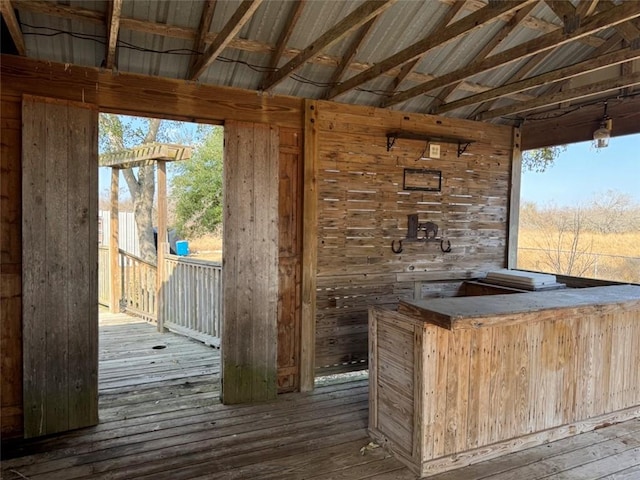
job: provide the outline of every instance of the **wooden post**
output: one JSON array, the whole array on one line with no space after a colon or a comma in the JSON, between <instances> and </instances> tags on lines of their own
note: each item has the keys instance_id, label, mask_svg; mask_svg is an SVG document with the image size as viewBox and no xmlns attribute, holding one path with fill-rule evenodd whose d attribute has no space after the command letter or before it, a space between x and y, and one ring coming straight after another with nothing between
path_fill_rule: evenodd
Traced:
<instances>
[{"instance_id":1,"label":"wooden post","mask_svg":"<svg viewBox=\"0 0 640 480\"><path fill-rule=\"evenodd\" d=\"M121 284L121 275L119 259L119 232L118 228L119 224L119 169L111 168L111 189L110 226L109 256L110 288L110 299L109 304L111 313L120 313Z\"/></svg>"},{"instance_id":2,"label":"wooden post","mask_svg":"<svg viewBox=\"0 0 640 480\"><path fill-rule=\"evenodd\" d=\"M159 333L165 333L164 322L164 287L165 253L168 251L167 246L167 194L166 171L166 161L157 161L158 202L157 243L157 260L156 283L156 304L157 326Z\"/></svg>"},{"instance_id":3,"label":"wooden post","mask_svg":"<svg viewBox=\"0 0 640 480\"><path fill-rule=\"evenodd\" d=\"M315 371L316 312L317 238L317 207L318 201L316 169L317 170L318 141L317 118L317 101L305 101L304 187L303 216L304 227L302 261L302 301L300 371L300 391L310 391L314 389Z\"/></svg>"},{"instance_id":4,"label":"wooden post","mask_svg":"<svg viewBox=\"0 0 640 480\"><path fill-rule=\"evenodd\" d=\"M521 189L522 158L521 151L521 132L519 128L514 128L513 131L511 174L510 188L508 236L507 261L507 268L513 269L517 269L517 257L519 222L520 199Z\"/></svg>"}]
</instances>

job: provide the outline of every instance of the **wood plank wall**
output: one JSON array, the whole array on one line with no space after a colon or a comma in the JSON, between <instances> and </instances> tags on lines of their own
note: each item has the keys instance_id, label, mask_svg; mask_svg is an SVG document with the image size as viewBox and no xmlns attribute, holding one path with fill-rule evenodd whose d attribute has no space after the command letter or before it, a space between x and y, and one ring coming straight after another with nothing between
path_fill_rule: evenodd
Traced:
<instances>
[{"instance_id":1,"label":"wood plank wall","mask_svg":"<svg viewBox=\"0 0 640 480\"><path fill-rule=\"evenodd\" d=\"M125 74L114 75L103 70L1 55L0 63L2 114L1 125L1 206L0 210L1 244L0 332L2 357L1 432L3 439L22 435L22 331L21 160L21 110L22 94L28 94L87 103L96 106L102 111L219 124L232 120L259 122L281 127L280 202L288 198L287 214L280 219L280 239L286 239L280 250L279 279L278 384L281 391L290 391L299 387L300 272L295 280L290 274L292 269L300 271L300 253L302 183L294 181L296 164L301 176L302 149L302 99L274 96L264 97L247 90L213 87L180 81Z\"/></svg>"},{"instance_id":2,"label":"wood plank wall","mask_svg":"<svg viewBox=\"0 0 640 480\"><path fill-rule=\"evenodd\" d=\"M1 434L3 438L12 437L21 435L23 422L22 409L22 250L21 242L22 236L21 226L22 218L21 132L22 112L21 97L17 95L8 95L3 92L1 102L0 163L1 167L0 184L0 269L0 341L1 361L0 365L1 391Z\"/></svg>"},{"instance_id":3,"label":"wood plank wall","mask_svg":"<svg viewBox=\"0 0 640 480\"><path fill-rule=\"evenodd\" d=\"M399 299L413 298L417 289L421 297L457 295L461 280L471 272L505 267L512 146L512 128L453 119L342 105L328 102L317 102L317 121L318 151L315 171L318 191L317 262L316 293L316 373L366 368L367 352L367 308L372 305L395 306ZM439 225L439 234L451 241L451 253L442 253L439 243L404 244L402 255L391 252L391 242L405 237L407 230L407 214L418 213L421 222L430 221ZM427 146L426 141L398 139L388 152L386 133L397 130L441 136L469 138L474 141L463 155L457 156L457 144L439 142L442 157L437 160L420 160ZM403 168L433 169L442 171L442 188L441 192L403 191Z\"/></svg>"}]
</instances>

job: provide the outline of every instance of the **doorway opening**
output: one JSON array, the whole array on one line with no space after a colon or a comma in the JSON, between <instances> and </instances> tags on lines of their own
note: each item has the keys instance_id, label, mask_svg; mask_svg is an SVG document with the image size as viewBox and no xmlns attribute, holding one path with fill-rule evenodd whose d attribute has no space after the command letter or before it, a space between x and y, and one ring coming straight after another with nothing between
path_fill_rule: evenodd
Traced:
<instances>
[{"instance_id":1,"label":"doorway opening","mask_svg":"<svg viewBox=\"0 0 640 480\"><path fill-rule=\"evenodd\" d=\"M99 255L99 405L101 422L157 415L171 416L174 411L218 402L220 394L220 356L222 317L222 204L223 127L102 113L99 122ZM164 435L161 427L156 435Z\"/></svg>"}]
</instances>

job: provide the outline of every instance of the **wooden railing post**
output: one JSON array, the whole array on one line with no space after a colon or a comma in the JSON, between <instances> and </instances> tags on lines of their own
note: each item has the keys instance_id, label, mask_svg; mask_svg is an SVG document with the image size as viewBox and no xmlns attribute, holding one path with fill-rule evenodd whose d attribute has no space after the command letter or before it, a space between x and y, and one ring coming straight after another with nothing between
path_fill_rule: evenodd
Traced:
<instances>
[{"instance_id":1,"label":"wooden railing post","mask_svg":"<svg viewBox=\"0 0 640 480\"><path fill-rule=\"evenodd\" d=\"M121 276L119 258L119 231L118 227L119 223L119 200L118 196L119 188L119 170L116 168L111 168L111 186L110 199L111 203L110 212L110 231L109 254L110 295L109 304L110 312L115 313L120 313L121 284Z\"/></svg>"},{"instance_id":2,"label":"wooden railing post","mask_svg":"<svg viewBox=\"0 0 640 480\"><path fill-rule=\"evenodd\" d=\"M156 286L156 309L157 327L159 332L164 333L165 331L164 325L165 317L164 301L165 269L165 254L168 248L167 241L167 201L166 166L166 162L162 161L157 161L157 168L158 198L157 255Z\"/></svg>"}]
</instances>

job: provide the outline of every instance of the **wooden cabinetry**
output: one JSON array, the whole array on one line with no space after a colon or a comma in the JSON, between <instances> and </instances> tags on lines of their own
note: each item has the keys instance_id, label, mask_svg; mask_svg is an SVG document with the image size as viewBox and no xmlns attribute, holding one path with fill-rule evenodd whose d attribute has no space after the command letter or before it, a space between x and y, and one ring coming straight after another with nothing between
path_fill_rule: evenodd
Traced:
<instances>
[{"instance_id":1,"label":"wooden cabinetry","mask_svg":"<svg viewBox=\"0 0 640 480\"><path fill-rule=\"evenodd\" d=\"M389 448L418 474L425 475L452 469L597 428L602 425L640 416L640 286L610 286L590 288L479 297L461 297L401 303L397 312L376 307L369 312L370 384L370 434Z\"/></svg>"}]
</instances>

